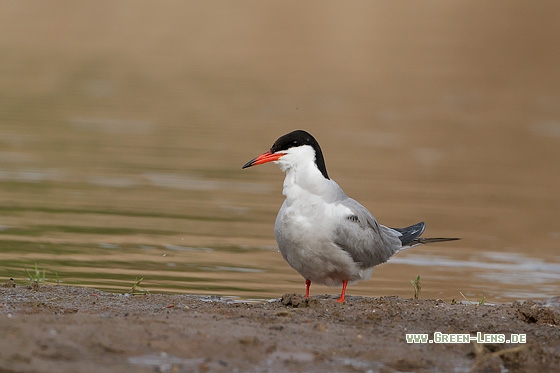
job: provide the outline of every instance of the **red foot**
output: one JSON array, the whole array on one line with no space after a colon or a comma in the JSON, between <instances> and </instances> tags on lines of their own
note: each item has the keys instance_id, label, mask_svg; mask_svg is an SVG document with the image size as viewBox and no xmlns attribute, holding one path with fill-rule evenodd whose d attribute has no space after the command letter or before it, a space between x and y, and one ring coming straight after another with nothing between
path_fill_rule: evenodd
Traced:
<instances>
[{"instance_id":1,"label":"red foot","mask_svg":"<svg viewBox=\"0 0 560 373\"><path fill-rule=\"evenodd\" d=\"M336 301L339 302L345 302L345 295L346 289L348 282L349 281L342 281L342 290L340 298Z\"/></svg>"},{"instance_id":2,"label":"red foot","mask_svg":"<svg viewBox=\"0 0 560 373\"><path fill-rule=\"evenodd\" d=\"M308 298L309 298L310 289L311 281L307 279L306 280L306 292L305 297Z\"/></svg>"}]
</instances>

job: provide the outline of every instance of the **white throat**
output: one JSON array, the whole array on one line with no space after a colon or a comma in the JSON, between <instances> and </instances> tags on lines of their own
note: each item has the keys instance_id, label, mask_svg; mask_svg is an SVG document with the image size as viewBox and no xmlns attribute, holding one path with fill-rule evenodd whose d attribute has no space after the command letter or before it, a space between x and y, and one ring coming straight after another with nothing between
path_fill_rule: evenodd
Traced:
<instances>
[{"instance_id":1,"label":"white throat","mask_svg":"<svg viewBox=\"0 0 560 373\"><path fill-rule=\"evenodd\" d=\"M324 177L315 162L315 151L311 146L306 145L292 148L285 151L285 155L275 162L286 175L283 186L283 193L289 201L301 198L305 198L311 195L315 195L327 200L331 200L336 195L338 191L342 192L336 183Z\"/></svg>"}]
</instances>

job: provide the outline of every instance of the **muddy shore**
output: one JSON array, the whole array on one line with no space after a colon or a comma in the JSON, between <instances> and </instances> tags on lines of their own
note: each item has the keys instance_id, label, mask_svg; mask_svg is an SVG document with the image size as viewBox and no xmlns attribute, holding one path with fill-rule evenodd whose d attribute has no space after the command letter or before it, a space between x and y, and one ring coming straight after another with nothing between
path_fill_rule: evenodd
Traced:
<instances>
[{"instance_id":1,"label":"muddy shore","mask_svg":"<svg viewBox=\"0 0 560 373\"><path fill-rule=\"evenodd\" d=\"M195 372L216 371L297 372L322 371L377 372L414 371L499 372L558 371L560 367L560 297L538 302L529 301L495 305L451 304L440 300L350 297L345 304L335 303L336 296L316 296L307 301L300 295L290 294L265 302L245 302L211 296L149 294L139 295L106 293L90 288L49 285L36 287L4 285L0 290L0 372L131 372ZM428 333L431 339L435 332L477 335L477 331L486 334L526 334L526 343L425 343L407 344L406 333Z\"/></svg>"}]
</instances>

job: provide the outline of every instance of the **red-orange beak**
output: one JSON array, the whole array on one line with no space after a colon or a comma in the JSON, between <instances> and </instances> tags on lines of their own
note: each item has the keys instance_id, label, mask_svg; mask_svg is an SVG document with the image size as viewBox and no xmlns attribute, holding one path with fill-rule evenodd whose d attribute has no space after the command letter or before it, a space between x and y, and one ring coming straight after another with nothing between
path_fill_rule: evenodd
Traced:
<instances>
[{"instance_id":1,"label":"red-orange beak","mask_svg":"<svg viewBox=\"0 0 560 373\"><path fill-rule=\"evenodd\" d=\"M242 168L243 169L253 166L262 164L278 160L280 158L286 154L284 153L271 153L269 150L261 155L253 159L245 164Z\"/></svg>"}]
</instances>

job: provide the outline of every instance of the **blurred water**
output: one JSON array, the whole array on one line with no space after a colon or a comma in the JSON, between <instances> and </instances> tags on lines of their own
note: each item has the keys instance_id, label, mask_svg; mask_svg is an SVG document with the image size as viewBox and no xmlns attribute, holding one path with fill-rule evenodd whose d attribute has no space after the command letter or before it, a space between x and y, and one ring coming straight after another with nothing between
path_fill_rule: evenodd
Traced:
<instances>
[{"instance_id":1,"label":"blurred water","mask_svg":"<svg viewBox=\"0 0 560 373\"><path fill-rule=\"evenodd\" d=\"M410 12L389 4L358 3L354 8L329 4L320 10L298 3L299 14L279 12L273 4L242 7L235 13L217 11L209 5L175 4L155 9L148 3L125 12L116 4L91 3L85 9L62 4L47 6L3 3L0 13L0 198L0 279L24 284L37 267L45 282L89 286L120 292L129 291L136 280L143 277L142 287L152 292L178 292L264 299L304 290L303 279L282 260L272 235L275 215L282 202L282 174L273 164L241 171L243 163L268 149L277 137L299 127L314 133L323 148L329 173L352 197L362 202L384 225L403 226L426 220L426 237L461 237L462 241L414 248L377 268L372 279L349 288L350 295L413 295L409 280L421 275L422 297L458 299L501 301L557 296L560 283L560 199L559 144L560 102L559 53L553 42L560 28L551 16L559 7L535 9L531 6L487 7L483 17L476 5L439 3L437 9L418 6ZM311 292L337 294L338 290L314 285Z\"/></svg>"}]
</instances>

